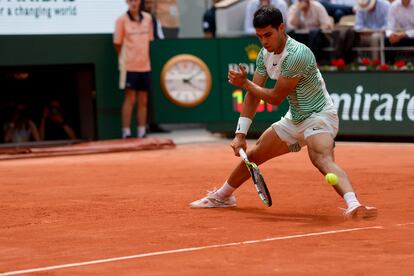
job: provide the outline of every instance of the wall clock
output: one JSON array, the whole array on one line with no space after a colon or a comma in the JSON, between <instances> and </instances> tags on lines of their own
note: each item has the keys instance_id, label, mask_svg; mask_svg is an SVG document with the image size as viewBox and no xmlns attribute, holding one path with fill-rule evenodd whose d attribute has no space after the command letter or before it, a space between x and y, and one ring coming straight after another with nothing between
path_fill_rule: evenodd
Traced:
<instances>
[{"instance_id":1,"label":"wall clock","mask_svg":"<svg viewBox=\"0 0 414 276\"><path fill-rule=\"evenodd\" d=\"M211 73L207 65L199 58L193 55L187 54L181 54L173 57L166 62L161 71L161 87L165 96L173 103L182 107L194 107L204 102L209 95L212 84L212 80Z\"/></svg>"}]
</instances>

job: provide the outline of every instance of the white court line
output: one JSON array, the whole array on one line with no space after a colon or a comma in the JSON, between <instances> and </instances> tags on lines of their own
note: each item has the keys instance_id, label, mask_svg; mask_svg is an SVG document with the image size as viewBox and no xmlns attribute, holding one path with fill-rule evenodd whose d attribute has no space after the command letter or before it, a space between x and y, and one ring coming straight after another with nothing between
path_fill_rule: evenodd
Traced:
<instances>
[{"instance_id":1,"label":"white court line","mask_svg":"<svg viewBox=\"0 0 414 276\"><path fill-rule=\"evenodd\" d=\"M125 256L103 259L74 263L65 264L29 269L5 272L6 273L0 273L0 276L13 275L28 273L39 272L59 269L83 266L96 264L113 262L125 260L142 258L147 257L170 254L202 250L206 249L237 246L241 245L267 242L279 240L283 240L307 237L326 235L349 232L378 229L383 229L383 226L371 226L373 227L368 227L345 229L327 231L293 235L269 238L263 239L229 243L196 247L178 249L172 250L153 252L133 255Z\"/></svg>"},{"instance_id":2,"label":"white court line","mask_svg":"<svg viewBox=\"0 0 414 276\"><path fill-rule=\"evenodd\" d=\"M396 226L403 226L414 225L414 222L409 222L411 223L396 224Z\"/></svg>"}]
</instances>

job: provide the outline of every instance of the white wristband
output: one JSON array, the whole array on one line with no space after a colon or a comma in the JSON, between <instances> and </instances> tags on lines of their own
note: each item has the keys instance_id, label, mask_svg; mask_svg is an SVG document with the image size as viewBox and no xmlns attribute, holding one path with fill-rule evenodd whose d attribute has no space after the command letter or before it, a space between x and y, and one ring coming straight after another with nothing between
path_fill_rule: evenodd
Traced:
<instances>
[{"instance_id":1,"label":"white wristband","mask_svg":"<svg viewBox=\"0 0 414 276\"><path fill-rule=\"evenodd\" d=\"M247 135L247 133L252 122L252 120L250 118L246 117L240 117L238 121L237 127L235 133L241 133Z\"/></svg>"}]
</instances>

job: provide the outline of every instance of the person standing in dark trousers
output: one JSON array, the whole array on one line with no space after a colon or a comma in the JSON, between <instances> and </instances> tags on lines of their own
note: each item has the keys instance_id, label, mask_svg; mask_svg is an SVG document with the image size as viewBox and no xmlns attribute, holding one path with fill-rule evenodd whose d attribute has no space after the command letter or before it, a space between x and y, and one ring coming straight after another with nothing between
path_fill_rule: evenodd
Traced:
<instances>
[{"instance_id":1,"label":"person standing in dark trousers","mask_svg":"<svg viewBox=\"0 0 414 276\"><path fill-rule=\"evenodd\" d=\"M140 5L142 5L142 9L150 14L152 18L153 31L154 35L154 40L163 39L165 38L160 21L157 18L153 12L153 7L154 5L153 0L146 0ZM150 133L166 133L170 132L170 131L163 128L153 121L154 113L153 94L152 96L152 92L149 96L148 101L148 126L147 131Z\"/></svg>"},{"instance_id":2,"label":"person standing in dark trousers","mask_svg":"<svg viewBox=\"0 0 414 276\"><path fill-rule=\"evenodd\" d=\"M127 12L122 15L117 19L113 42L119 58L120 80L120 88L125 90L124 95L124 101L122 107L122 138L128 138L132 136L131 131L131 117L135 104L137 104L137 138L144 138L146 135L146 130L148 103L148 94L150 90L151 81L150 43L153 39L153 26L151 15L142 10L142 0L127 0L128 8Z\"/></svg>"}]
</instances>

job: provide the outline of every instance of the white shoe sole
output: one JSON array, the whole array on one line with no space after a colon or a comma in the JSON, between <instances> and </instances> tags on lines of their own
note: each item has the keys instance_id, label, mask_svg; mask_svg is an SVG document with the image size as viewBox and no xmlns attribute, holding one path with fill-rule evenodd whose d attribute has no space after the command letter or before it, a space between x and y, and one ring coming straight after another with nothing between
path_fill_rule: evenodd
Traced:
<instances>
[{"instance_id":1,"label":"white shoe sole","mask_svg":"<svg viewBox=\"0 0 414 276\"><path fill-rule=\"evenodd\" d=\"M229 205L213 206L202 206L190 205L190 208L199 209L217 208L232 208L237 206L235 205Z\"/></svg>"},{"instance_id":2,"label":"white shoe sole","mask_svg":"<svg viewBox=\"0 0 414 276\"><path fill-rule=\"evenodd\" d=\"M236 204L232 205L204 205L190 204L190 208L202 209L203 208L231 208L236 207Z\"/></svg>"},{"instance_id":3,"label":"white shoe sole","mask_svg":"<svg viewBox=\"0 0 414 276\"><path fill-rule=\"evenodd\" d=\"M374 207L362 206L360 206L355 209L348 215L351 219L356 220L374 220L377 218L378 214L378 209Z\"/></svg>"},{"instance_id":4,"label":"white shoe sole","mask_svg":"<svg viewBox=\"0 0 414 276\"><path fill-rule=\"evenodd\" d=\"M194 202L190 203L190 207L193 208L227 208L236 207L236 203L232 204L215 204L209 200L205 201L205 199L201 199Z\"/></svg>"}]
</instances>

